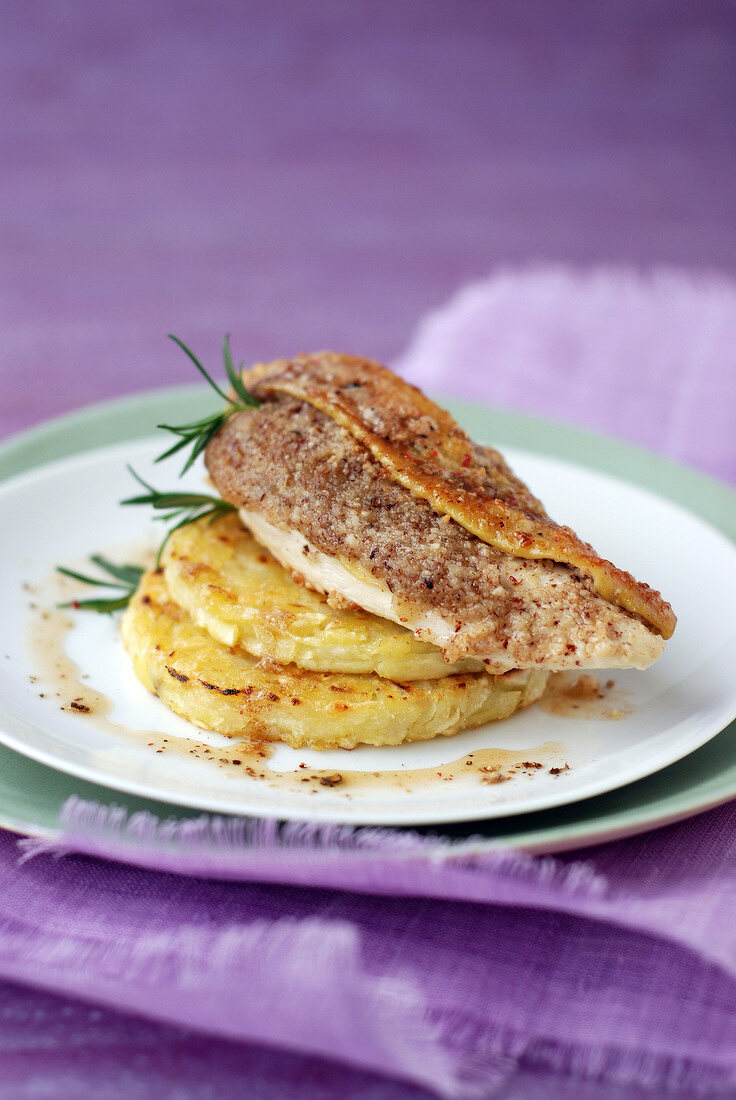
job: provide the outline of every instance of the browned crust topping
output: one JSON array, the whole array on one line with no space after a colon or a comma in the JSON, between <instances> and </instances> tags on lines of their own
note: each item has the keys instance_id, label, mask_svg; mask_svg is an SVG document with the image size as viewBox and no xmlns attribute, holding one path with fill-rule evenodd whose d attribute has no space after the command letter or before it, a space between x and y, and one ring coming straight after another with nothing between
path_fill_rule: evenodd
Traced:
<instances>
[{"instance_id":1,"label":"browned crust topping","mask_svg":"<svg viewBox=\"0 0 736 1100\"><path fill-rule=\"evenodd\" d=\"M528 667L617 667L631 663L627 657L638 628L654 640L654 634L639 620L597 595L589 578L568 565L511 556L482 541L400 485L349 432L309 404L283 398L234 416L210 443L206 455L209 472L223 497L283 530L296 530L314 549L349 565L391 592L398 611L408 622L419 613L436 613L448 627L453 641L441 641L412 627L417 635L435 642L450 661L466 657L493 658L492 672ZM515 478L495 451L478 449L490 469L499 464L513 483Z\"/></svg>"},{"instance_id":2,"label":"browned crust topping","mask_svg":"<svg viewBox=\"0 0 736 1100\"><path fill-rule=\"evenodd\" d=\"M571 530L552 521L530 494L519 492L518 484L507 477L504 469L489 470L479 459L478 450L452 417L419 391L376 362L322 352L257 367L244 375L245 384L260 398L282 394L311 404L353 435L389 473L391 477L417 497L426 500L437 513L448 516L485 543L519 558L546 559L573 566L590 577L599 596L642 618L666 639L672 635L677 620L669 604L655 591L600 556Z\"/></svg>"}]
</instances>

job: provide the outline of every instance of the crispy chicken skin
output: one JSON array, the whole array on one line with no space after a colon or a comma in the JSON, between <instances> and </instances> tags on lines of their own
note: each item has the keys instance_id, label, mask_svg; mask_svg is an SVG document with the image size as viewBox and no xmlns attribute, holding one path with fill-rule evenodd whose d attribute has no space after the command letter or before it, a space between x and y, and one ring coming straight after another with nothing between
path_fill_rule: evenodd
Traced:
<instances>
[{"instance_id":1,"label":"crispy chicken skin","mask_svg":"<svg viewBox=\"0 0 736 1100\"><path fill-rule=\"evenodd\" d=\"M236 505L257 538L306 581L336 599L355 603L409 627L419 636L438 645L449 661L468 656L483 660L490 671L503 672L513 668L645 667L658 657L675 622L670 607L653 591L602 559L567 528L556 526L495 450L473 444L445 412L383 368L368 361L324 353L257 367L243 375L245 383L264 404L233 417L209 444L205 460L221 496Z\"/></svg>"}]
</instances>

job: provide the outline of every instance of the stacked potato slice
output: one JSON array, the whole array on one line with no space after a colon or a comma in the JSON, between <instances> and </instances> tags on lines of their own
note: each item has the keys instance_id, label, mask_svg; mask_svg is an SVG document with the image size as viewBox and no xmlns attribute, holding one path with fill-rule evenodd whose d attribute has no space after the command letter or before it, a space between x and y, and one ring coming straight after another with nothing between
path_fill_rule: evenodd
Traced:
<instances>
[{"instance_id":1,"label":"stacked potato slice","mask_svg":"<svg viewBox=\"0 0 736 1100\"><path fill-rule=\"evenodd\" d=\"M146 573L122 620L122 636L139 679L171 709L198 726L243 739L283 741L294 747L351 748L359 744L387 745L448 735L505 717L538 699L545 687L546 673L535 670L491 676L472 660L449 666L438 650L400 626L361 610L332 608L323 595L302 587L243 527L234 512L213 522L203 519L173 532L166 545L160 571Z\"/></svg>"}]
</instances>

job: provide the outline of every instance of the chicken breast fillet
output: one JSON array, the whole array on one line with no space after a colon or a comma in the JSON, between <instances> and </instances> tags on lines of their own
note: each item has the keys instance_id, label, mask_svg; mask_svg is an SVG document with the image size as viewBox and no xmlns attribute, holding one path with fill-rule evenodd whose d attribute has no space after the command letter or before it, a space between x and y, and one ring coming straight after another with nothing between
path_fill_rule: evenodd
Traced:
<instances>
[{"instance_id":1,"label":"chicken breast fillet","mask_svg":"<svg viewBox=\"0 0 736 1100\"><path fill-rule=\"evenodd\" d=\"M493 449L474 445L443 410L375 363L324 353L255 367L243 380L263 405L234 415L207 447L206 462L220 495L237 506L252 534L301 579L339 604L355 604L411 629L419 637L438 646L448 661L474 657L494 673L533 666L548 669L646 667L659 656L675 622L671 610L659 595L599 557L572 532L551 522L541 505Z\"/></svg>"}]
</instances>

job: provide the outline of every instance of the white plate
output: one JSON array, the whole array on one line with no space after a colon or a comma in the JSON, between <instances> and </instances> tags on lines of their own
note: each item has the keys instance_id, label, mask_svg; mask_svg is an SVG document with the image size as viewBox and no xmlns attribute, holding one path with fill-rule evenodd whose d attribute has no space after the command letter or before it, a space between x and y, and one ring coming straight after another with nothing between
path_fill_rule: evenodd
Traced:
<instances>
[{"instance_id":1,"label":"white plate","mask_svg":"<svg viewBox=\"0 0 736 1100\"><path fill-rule=\"evenodd\" d=\"M162 489L176 485L176 467L151 465L162 444L158 438L101 449L40 468L0 486L0 519L6 564L0 582L0 739L10 747L57 769L119 790L206 810L304 820L385 824L427 824L490 818L548 808L604 793L663 768L708 741L736 715L736 548L702 520L641 488L558 460L507 448L511 464L545 502L550 511L592 542L598 551L662 590L680 616L677 630L660 661L647 672L615 672L616 690L633 707L629 715L617 721L560 717L534 706L509 720L446 739L397 747L312 752L279 746L268 766L294 777L291 785L272 785L232 767L220 769L181 755L157 754L141 739L116 736L97 718L60 709L57 684L25 640L41 609L58 599L55 564L81 568L90 553L101 552L122 561L144 545L154 546L160 533L147 509L120 508L117 502L133 490L126 462ZM91 686L113 700L113 720L132 729L203 739L203 734L169 712L136 682L118 639L117 619L79 612L65 645ZM436 768L490 746L544 761L544 768L521 770L508 782L487 786L473 770L450 783L442 776L416 783L408 775L415 769ZM407 790L389 782L328 787L301 782L306 772L298 764L339 772L407 771ZM178 483L183 487L203 486L201 470ZM559 749L542 758L536 748L545 742L559 743ZM554 776L549 768L565 762L570 770ZM226 739L209 734L211 745L227 745Z\"/></svg>"}]
</instances>

